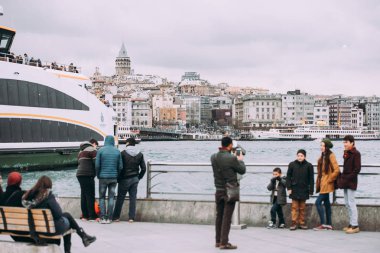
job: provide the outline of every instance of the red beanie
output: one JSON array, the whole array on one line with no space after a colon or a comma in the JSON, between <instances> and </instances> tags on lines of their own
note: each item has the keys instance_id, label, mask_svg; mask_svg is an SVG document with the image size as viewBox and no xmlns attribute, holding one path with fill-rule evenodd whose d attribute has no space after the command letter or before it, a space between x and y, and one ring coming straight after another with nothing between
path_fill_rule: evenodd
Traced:
<instances>
[{"instance_id":1,"label":"red beanie","mask_svg":"<svg viewBox=\"0 0 380 253\"><path fill-rule=\"evenodd\" d=\"M12 172L8 175L8 179L7 184L9 186L17 185L15 186L20 186L22 181L22 177L20 173L16 172Z\"/></svg>"}]
</instances>

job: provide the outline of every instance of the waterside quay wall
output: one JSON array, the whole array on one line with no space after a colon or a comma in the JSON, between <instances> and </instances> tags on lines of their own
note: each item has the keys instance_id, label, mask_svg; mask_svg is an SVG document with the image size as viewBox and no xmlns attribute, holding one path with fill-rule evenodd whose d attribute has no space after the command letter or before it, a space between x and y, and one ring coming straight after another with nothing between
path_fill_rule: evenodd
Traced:
<instances>
[{"instance_id":1,"label":"waterside quay wall","mask_svg":"<svg viewBox=\"0 0 380 253\"><path fill-rule=\"evenodd\" d=\"M191 224L200 224L209 225L214 224L215 216L215 203L211 201L170 200L160 199L139 199L137 203L137 208L136 221L145 222L168 223ZM240 223L245 224L249 226L260 227L266 226L270 216L270 211L271 205L268 203L242 202L240 205ZM358 205L359 217L359 223L362 231L375 231L380 232L380 206L376 205ZM348 225L348 214L344 205L334 205L332 207L332 215L333 225L336 230L340 230L344 227ZM74 216L79 218L81 214L80 207L80 198L60 197L59 201L65 211L71 212ZM319 217L315 205L308 204L306 212L307 224L311 228L319 224ZM128 200L126 200L123 207L121 220L128 220ZM284 208L284 212L287 222L288 227L290 223L290 203Z\"/></svg>"}]
</instances>

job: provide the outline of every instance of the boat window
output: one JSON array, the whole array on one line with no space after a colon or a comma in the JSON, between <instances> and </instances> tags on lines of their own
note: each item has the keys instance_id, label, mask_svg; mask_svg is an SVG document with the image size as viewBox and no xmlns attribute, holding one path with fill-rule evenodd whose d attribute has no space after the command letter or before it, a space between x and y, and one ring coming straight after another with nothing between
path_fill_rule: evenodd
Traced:
<instances>
[{"instance_id":1,"label":"boat window","mask_svg":"<svg viewBox=\"0 0 380 253\"><path fill-rule=\"evenodd\" d=\"M80 142L94 138L99 141L103 141L104 137L92 129L69 123L46 120L17 118L0 118L0 143L36 142Z\"/></svg>"},{"instance_id":2,"label":"boat window","mask_svg":"<svg viewBox=\"0 0 380 253\"><path fill-rule=\"evenodd\" d=\"M18 80L6 79L0 79L0 104L3 105L24 106L31 107L56 108L59 109L82 110L88 111L89 107L84 104L76 99L62 92L47 86L35 83Z\"/></svg>"}]
</instances>

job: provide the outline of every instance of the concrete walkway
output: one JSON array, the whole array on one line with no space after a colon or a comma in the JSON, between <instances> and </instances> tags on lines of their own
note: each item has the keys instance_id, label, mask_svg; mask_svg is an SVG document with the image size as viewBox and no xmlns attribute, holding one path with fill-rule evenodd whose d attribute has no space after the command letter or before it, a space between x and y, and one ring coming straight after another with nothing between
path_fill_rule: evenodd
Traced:
<instances>
[{"instance_id":1,"label":"concrete walkway","mask_svg":"<svg viewBox=\"0 0 380 253\"><path fill-rule=\"evenodd\" d=\"M175 253L179 252L184 253L192 252L197 253L221 252L221 250L214 248L214 227L210 226L171 224L147 223L136 223L130 224L126 222L115 223L108 225L102 225L97 223L81 222L81 224L89 234L97 236L98 240L87 248L83 247L78 235L73 235L73 243L72 252L91 253L117 253L121 252L136 253ZM367 253L376 252L380 252L380 233L372 232L363 232L353 235L347 235L339 231L296 231L292 232L287 229L283 230L269 230L265 228L250 228L243 230L232 230L230 236L231 242L240 246L235 252L249 253L258 252L267 252L280 253L290 252L294 253L299 252L363 252ZM4 236L0 236L1 241L7 238Z\"/></svg>"}]
</instances>

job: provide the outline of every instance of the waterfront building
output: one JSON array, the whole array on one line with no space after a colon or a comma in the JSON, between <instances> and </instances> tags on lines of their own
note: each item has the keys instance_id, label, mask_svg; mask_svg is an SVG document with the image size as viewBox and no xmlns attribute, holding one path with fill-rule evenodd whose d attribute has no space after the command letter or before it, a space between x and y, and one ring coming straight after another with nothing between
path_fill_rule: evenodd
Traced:
<instances>
[{"instance_id":1,"label":"waterfront building","mask_svg":"<svg viewBox=\"0 0 380 253\"><path fill-rule=\"evenodd\" d=\"M282 95L282 115L286 125L290 126L309 125L314 124L314 97L306 93L303 93L299 90L295 90L293 91L288 91L286 95Z\"/></svg>"},{"instance_id":2,"label":"waterfront building","mask_svg":"<svg viewBox=\"0 0 380 253\"><path fill-rule=\"evenodd\" d=\"M372 99L366 103L365 108L365 117L368 129L375 130L379 131L380 129L380 99L378 98L374 99Z\"/></svg>"},{"instance_id":3,"label":"waterfront building","mask_svg":"<svg viewBox=\"0 0 380 253\"><path fill-rule=\"evenodd\" d=\"M130 97L128 96L118 94L113 96L112 102L112 106L116 114L117 121L117 125L126 126L131 126L132 124L132 104L130 100Z\"/></svg>"},{"instance_id":4,"label":"waterfront building","mask_svg":"<svg viewBox=\"0 0 380 253\"><path fill-rule=\"evenodd\" d=\"M318 126L329 126L329 116L330 112L329 111L329 106L321 104L315 104L314 109L314 113L313 118L314 116L313 125Z\"/></svg>"},{"instance_id":5,"label":"waterfront building","mask_svg":"<svg viewBox=\"0 0 380 253\"><path fill-rule=\"evenodd\" d=\"M132 122L131 126L134 127L138 127L151 128L152 126L152 111L149 98L133 98L131 99L132 107Z\"/></svg>"},{"instance_id":6,"label":"waterfront building","mask_svg":"<svg viewBox=\"0 0 380 253\"><path fill-rule=\"evenodd\" d=\"M247 96L243 97L243 123L246 127L257 128L279 127L284 125L284 121L282 117L282 102L281 95L275 94L270 94L266 95L255 95Z\"/></svg>"},{"instance_id":7,"label":"waterfront building","mask_svg":"<svg viewBox=\"0 0 380 253\"><path fill-rule=\"evenodd\" d=\"M329 118L330 126L336 127L351 128L352 126L352 111L353 105L352 101L348 98L347 98L340 95L336 97L328 100L327 99L327 104L329 107L329 114L330 112Z\"/></svg>"}]
</instances>

